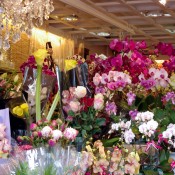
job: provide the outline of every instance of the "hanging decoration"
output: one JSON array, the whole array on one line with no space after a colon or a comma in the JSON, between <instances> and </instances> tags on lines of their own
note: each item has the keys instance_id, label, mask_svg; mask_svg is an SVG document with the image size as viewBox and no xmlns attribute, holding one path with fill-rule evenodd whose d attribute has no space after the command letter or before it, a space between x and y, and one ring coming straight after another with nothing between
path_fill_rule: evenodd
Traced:
<instances>
[{"instance_id":1,"label":"hanging decoration","mask_svg":"<svg viewBox=\"0 0 175 175\"><path fill-rule=\"evenodd\" d=\"M51 0L2 0L2 2L0 2L0 21L1 25L0 28L0 49L8 50L10 47L10 42L16 43L16 42L20 40L21 34L23 32L24 32L29 36L31 36L32 32L32 28L35 26L41 26L43 23L44 19L48 21L50 13L54 10L53 1Z\"/></svg>"}]
</instances>

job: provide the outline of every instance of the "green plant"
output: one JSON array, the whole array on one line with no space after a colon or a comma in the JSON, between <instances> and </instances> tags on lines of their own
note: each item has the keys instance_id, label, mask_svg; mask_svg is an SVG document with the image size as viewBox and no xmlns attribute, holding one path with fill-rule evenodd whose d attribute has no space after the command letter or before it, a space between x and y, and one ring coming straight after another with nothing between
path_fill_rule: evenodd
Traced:
<instances>
[{"instance_id":1,"label":"green plant","mask_svg":"<svg viewBox=\"0 0 175 175\"><path fill-rule=\"evenodd\" d=\"M79 131L79 135L77 136L87 139L93 137L93 135L98 134L101 132L101 127L104 126L106 121L105 118L100 118L96 116L97 111L92 107L90 107L86 110L88 111L83 111L77 114L76 112L76 114L72 111L70 111L68 115L73 117L73 119L71 123L70 121L70 126Z\"/></svg>"}]
</instances>

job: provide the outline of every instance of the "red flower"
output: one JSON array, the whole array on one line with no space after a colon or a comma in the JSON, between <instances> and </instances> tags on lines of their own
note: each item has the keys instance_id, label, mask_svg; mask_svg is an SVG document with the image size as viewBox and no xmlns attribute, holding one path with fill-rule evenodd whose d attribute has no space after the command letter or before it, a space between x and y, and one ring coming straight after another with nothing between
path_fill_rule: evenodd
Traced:
<instances>
[{"instance_id":1,"label":"red flower","mask_svg":"<svg viewBox=\"0 0 175 175\"><path fill-rule=\"evenodd\" d=\"M83 104L84 108L84 110L86 110L90 107L92 107L94 102L94 98L91 98L85 97L81 99L80 103Z\"/></svg>"}]
</instances>

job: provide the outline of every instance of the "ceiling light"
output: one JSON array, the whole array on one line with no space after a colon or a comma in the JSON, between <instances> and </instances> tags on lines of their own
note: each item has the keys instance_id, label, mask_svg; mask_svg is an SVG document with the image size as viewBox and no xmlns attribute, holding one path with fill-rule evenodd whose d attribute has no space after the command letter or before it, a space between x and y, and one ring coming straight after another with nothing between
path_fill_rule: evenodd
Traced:
<instances>
[{"instance_id":1,"label":"ceiling light","mask_svg":"<svg viewBox=\"0 0 175 175\"><path fill-rule=\"evenodd\" d=\"M67 16L65 16L61 17L61 20L64 21L74 22L78 20L78 16L74 14L71 15Z\"/></svg>"},{"instance_id":2,"label":"ceiling light","mask_svg":"<svg viewBox=\"0 0 175 175\"><path fill-rule=\"evenodd\" d=\"M148 11L150 12L146 11L144 12L140 12L140 14L144 15L146 17L158 17L162 16L160 17L166 16L167 17L171 16L171 15L167 13L163 13L162 11Z\"/></svg>"},{"instance_id":3,"label":"ceiling light","mask_svg":"<svg viewBox=\"0 0 175 175\"><path fill-rule=\"evenodd\" d=\"M79 29L84 31L88 29L83 28L79 28Z\"/></svg>"},{"instance_id":4,"label":"ceiling light","mask_svg":"<svg viewBox=\"0 0 175 175\"><path fill-rule=\"evenodd\" d=\"M175 33L175 30L171 29L164 29L170 33L173 33L171 34Z\"/></svg>"},{"instance_id":5,"label":"ceiling light","mask_svg":"<svg viewBox=\"0 0 175 175\"><path fill-rule=\"evenodd\" d=\"M101 32L97 33L98 36L102 36L105 37L110 36L110 33L106 32Z\"/></svg>"},{"instance_id":6,"label":"ceiling light","mask_svg":"<svg viewBox=\"0 0 175 175\"><path fill-rule=\"evenodd\" d=\"M165 60L155 60L158 64L162 64Z\"/></svg>"},{"instance_id":7,"label":"ceiling light","mask_svg":"<svg viewBox=\"0 0 175 175\"><path fill-rule=\"evenodd\" d=\"M89 32L89 34L96 35L96 33L94 32Z\"/></svg>"},{"instance_id":8,"label":"ceiling light","mask_svg":"<svg viewBox=\"0 0 175 175\"><path fill-rule=\"evenodd\" d=\"M160 3L165 6L167 2L166 0L159 0L159 4Z\"/></svg>"}]
</instances>

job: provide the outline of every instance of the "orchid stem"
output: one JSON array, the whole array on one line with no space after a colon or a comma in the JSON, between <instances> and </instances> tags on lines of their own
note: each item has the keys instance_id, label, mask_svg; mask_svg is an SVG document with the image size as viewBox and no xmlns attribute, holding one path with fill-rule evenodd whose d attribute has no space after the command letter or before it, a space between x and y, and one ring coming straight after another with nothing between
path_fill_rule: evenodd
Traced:
<instances>
[{"instance_id":1,"label":"orchid stem","mask_svg":"<svg viewBox=\"0 0 175 175\"><path fill-rule=\"evenodd\" d=\"M50 120L53 114L58 103L60 99L60 92L58 91L51 106L50 110L47 117L47 120Z\"/></svg>"},{"instance_id":2,"label":"orchid stem","mask_svg":"<svg viewBox=\"0 0 175 175\"><path fill-rule=\"evenodd\" d=\"M41 104L40 100L41 92L41 80L42 66L39 66L38 64L37 69L37 73L36 88L36 97L35 95L36 103L36 121L42 120L41 119Z\"/></svg>"}]
</instances>

